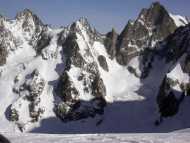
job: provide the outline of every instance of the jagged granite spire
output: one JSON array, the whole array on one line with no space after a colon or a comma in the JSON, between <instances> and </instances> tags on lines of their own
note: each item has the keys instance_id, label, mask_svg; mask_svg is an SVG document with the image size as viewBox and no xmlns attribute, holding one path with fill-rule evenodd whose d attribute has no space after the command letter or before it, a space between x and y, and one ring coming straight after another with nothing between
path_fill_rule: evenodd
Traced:
<instances>
[{"instance_id":1,"label":"jagged granite spire","mask_svg":"<svg viewBox=\"0 0 190 143\"><path fill-rule=\"evenodd\" d=\"M108 53L109 54L111 59L113 59L115 57L116 53L116 47L118 35L115 29L113 28L112 27L112 31L108 32L106 35L106 37L104 41L104 44Z\"/></svg>"},{"instance_id":2,"label":"jagged granite spire","mask_svg":"<svg viewBox=\"0 0 190 143\"><path fill-rule=\"evenodd\" d=\"M34 18L33 19L35 23L35 24L39 25L43 25L43 23L37 15L33 13L30 9L25 9L22 11L17 13L16 17L15 18L15 19L20 20L22 19L27 20L30 18Z\"/></svg>"},{"instance_id":3,"label":"jagged granite spire","mask_svg":"<svg viewBox=\"0 0 190 143\"><path fill-rule=\"evenodd\" d=\"M25 32L27 32L31 33L31 35L35 34L36 33L40 33L42 29L42 28L44 25L40 18L30 10L28 9L24 9L24 10L18 13L17 14L15 19L20 22L21 22L22 27Z\"/></svg>"},{"instance_id":4,"label":"jagged granite spire","mask_svg":"<svg viewBox=\"0 0 190 143\"><path fill-rule=\"evenodd\" d=\"M101 35L95 28L91 26L92 25L88 22L87 18L83 17L80 18L80 19L72 23L70 27L70 32L74 33L78 32L78 33L82 34L83 31L86 31L87 34L90 38L90 44L92 45L95 40L102 40Z\"/></svg>"},{"instance_id":5,"label":"jagged granite spire","mask_svg":"<svg viewBox=\"0 0 190 143\"><path fill-rule=\"evenodd\" d=\"M121 33L118 38L117 45L118 50L117 55L117 59L120 64L125 65L129 62L132 57L139 55L139 52L146 48L151 48L155 46L158 41L162 40L168 36L170 34L174 32L177 27L173 20L170 16L166 9L158 2L154 2L156 3L151 4L150 8L146 9L144 7L140 13L137 19L133 22L129 21L125 28L124 29Z\"/></svg>"}]
</instances>

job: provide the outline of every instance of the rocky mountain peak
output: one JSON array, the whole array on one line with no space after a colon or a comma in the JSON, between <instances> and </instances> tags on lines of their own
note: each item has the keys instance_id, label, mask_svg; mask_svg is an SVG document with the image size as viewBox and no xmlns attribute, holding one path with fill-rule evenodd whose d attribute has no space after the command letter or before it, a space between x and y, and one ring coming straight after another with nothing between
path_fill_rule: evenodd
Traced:
<instances>
[{"instance_id":1,"label":"rocky mountain peak","mask_svg":"<svg viewBox=\"0 0 190 143\"><path fill-rule=\"evenodd\" d=\"M118 38L117 47L118 50L117 55L117 59L120 64L125 65L130 61L130 59L138 55L139 55L140 51L142 51L145 49L149 48L153 49L157 42L158 42L164 39L169 35L173 33L177 27L176 23L174 21L165 8L159 2L155 2L147 9L148 8L143 8L140 13L137 19L133 22L129 21L122 32L121 33Z\"/></svg>"},{"instance_id":2,"label":"rocky mountain peak","mask_svg":"<svg viewBox=\"0 0 190 143\"><path fill-rule=\"evenodd\" d=\"M89 26L90 25L87 18L83 17L82 17L76 22L79 23L84 26Z\"/></svg>"},{"instance_id":3,"label":"rocky mountain peak","mask_svg":"<svg viewBox=\"0 0 190 143\"><path fill-rule=\"evenodd\" d=\"M89 41L91 45L92 45L95 40L102 40L101 35L95 28L91 26L92 25L88 22L87 18L81 17L83 18L81 18L72 24L71 23L70 29L70 33L75 33L75 34L77 33L84 36L88 36L89 37Z\"/></svg>"},{"instance_id":4,"label":"rocky mountain peak","mask_svg":"<svg viewBox=\"0 0 190 143\"><path fill-rule=\"evenodd\" d=\"M165 8L165 7L160 4L159 2L157 2L153 3L150 7L151 8L146 9L143 9L140 14L137 20L141 20L145 22L146 25L150 26L154 26L159 25L166 21L168 19L170 19L169 14Z\"/></svg>"},{"instance_id":5,"label":"rocky mountain peak","mask_svg":"<svg viewBox=\"0 0 190 143\"><path fill-rule=\"evenodd\" d=\"M5 18L4 16L0 14L0 26L3 27L4 27L4 24L7 19L6 20L6 16Z\"/></svg>"},{"instance_id":6,"label":"rocky mountain peak","mask_svg":"<svg viewBox=\"0 0 190 143\"><path fill-rule=\"evenodd\" d=\"M24 10L18 13L17 12L16 19L16 20L21 22L22 24L23 22L22 27L25 28L29 26L32 25L37 27L45 25L43 23L37 15L33 13L30 9L24 9Z\"/></svg>"},{"instance_id":7,"label":"rocky mountain peak","mask_svg":"<svg viewBox=\"0 0 190 143\"><path fill-rule=\"evenodd\" d=\"M70 27L71 27L71 30L76 31L81 31L83 29L87 30L90 29L92 30L91 26L88 21L87 18L81 17L80 19L72 23Z\"/></svg>"},{"instance_id":8,"label":"rocky mountain peak","mask_svg":"<svg viewBox=\"0 0 190 143\"><path fill-rule=\"evenodd\" d=\"M29 17L33 15L33 12L29 9L24 9L24 10L18 13L17 12L16 19L18 19L22 17Z\"/></svg>"},{"instance_id":9,"label":"rocky mountain peak","mask_svg":"<svg viewBox=\"0 0 190 143\"><path fill-rule=\"evenodd\" d=\"M104 44L108 53L109 54L111 59L113 59L115 57L116 51L116 47L118 35L115 29L113 27L112 30L106 34L106 37L104 41Z\"/></svg>"},{"instance_id":10,"label":"rocky mountain peak","mask_svg":"<svg viewBox=\"0 0 190 143\"><path fill-rule=\"evenodd\" d=\"M15 19L19 20L23 19L26 20L30 18L31 18L35 21L42 24L42 22L39 17L35 14L29 9L25 9L22 11L17 13L17 14L15 18Z\"/></svg>"}]
</instances>

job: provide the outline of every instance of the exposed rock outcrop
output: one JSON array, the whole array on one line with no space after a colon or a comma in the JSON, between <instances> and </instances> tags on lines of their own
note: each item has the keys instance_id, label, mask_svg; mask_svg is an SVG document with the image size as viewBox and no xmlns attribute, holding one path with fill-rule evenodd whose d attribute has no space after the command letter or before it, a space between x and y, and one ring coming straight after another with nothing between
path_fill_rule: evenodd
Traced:
<instances>
[{"instance_id":1,"label":"exposed rock outcrop","mask_svg":"<svg viewBox=\"0 0 190 143\"><path fill-rule=\"evenodd\" d=\"M139 52L147 48L154 48L154 47L158 41L162 41L164 39L169 35L174 32L177 27L174 22L172 18L169 15L169 14L164 7L157 2L153 3L149 9L143 9L136 20L134 22L130 20L118 38L118 42L117 46L118 46L117 60L120 64L125 65L130 61L130 59L140 54L139 53Z\"/></svg>"},{"instance_id":2,"label":"exposed rock outcrop","mask_svg":"<svg viewBox=\"0 0 190 143\"><path fill-rule=\"evenodd\" d=\"M59 40L59 43L62 43L63 51L64 55L66 58L66 65L65 70L62 75L60 79L59 86L59 95L63 101L58 104L55 108L55 114L59 117L64 121L78 120L84 118L90 117L94 117L97 113L100 114L100 110L102 111L105 106L100 106L100 102L105 102L104 98L106 95L106 90L103 81L100 77L100 72L99 74L98 66L89 48L93 45L94 40L98 40L98 36L96 32L94 32L85 19L82 19L71 25L71 31L63 42ZM84 46L80 47L78 39L82 38L86 42ZM77 84L81 84L81 86L76 86ZM97 107L102 108L97 110ZM89 38L85 37L88 36ZM90 43L90 45L87 44Z\"/></svg>"},{"instance_id":3,"label":"exposed rock outcrop","mask_svg":"<svg viewBox=\"0 0 190 143\"><path fill-rule=\"evenodd\" d=\"M23 11L19 12L16 16L16 20L22 23L22 27L24 32L32 33L31 34L32 37L34 35L32 34L40 33L41 31L41 29L43 25L42 21L38 18L38 16L33 13L33 12L28 9L24 9Z\"/></svg>"},{"instance_id":4,"label":"exposed rock outcrop","mask_svg":"<svg viewBox=\"0 0 190 143\"><path fill-rule=\"evenodd\" d=\"M98 60L99 64L105 71L109 71L106 59L104 56L100 55L99 57L98 55Z\"/></svg>"},{"instance_id":5,"label":"exposed rock outcrop","mask_svg":"<svg viewBox=\"0 0 190 143\"><path fill-rule=\"evenodd\" d=\"M104 41L104 44L106 48L107 52L110 56L111 60L112 59L116 56L116 52L117 48L116 49L117 45L117 41L118 35L115 30L116 29L112 29L112 31L106 34L106 37Z\"/></svg>"},{"instance_id":6,"label":"exposed rock outcrop","mask_svg":"<svg viewBox=\"0 0 190 143\"><path fill-rule=\"evenodd\" d=\"M37 122L40 117L40 116L44 111L43 106L42 108L39 104L41 101L41 97L43 90L45 86L45 81L41 76L38 70L36 68L31 74L29 79L26 79L24 83L19 86L16 84L19 84L19 81L17 81L15 86L13 89L14 92L19 95L19 98L12 104L10 114L10 120L12 121L23 122L23 124L27 124L27 122ZM27 113L29 114L24 117L19 115L24 113L27 114ZM27 117L27 121L24 120L26 119Z\"/></svg>"}]
</instances>

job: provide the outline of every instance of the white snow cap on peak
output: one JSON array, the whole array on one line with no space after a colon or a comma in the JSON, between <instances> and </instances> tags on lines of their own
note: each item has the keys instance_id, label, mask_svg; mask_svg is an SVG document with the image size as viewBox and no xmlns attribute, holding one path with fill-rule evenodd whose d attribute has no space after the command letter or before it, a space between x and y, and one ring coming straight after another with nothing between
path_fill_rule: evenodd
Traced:
<instances>
[{"instance_id":1,"label":"white snow cap on peak","mask_svg":"<svg viewBox=\"0 0 190 143\"><path fill-rule=\"evenodd\" d=\"M169 14L172 19L173 19L175 23L178 27L187 25L189 23L187 18L180 15L176 15L169 13L171 14Z\"/></svg>"}]
</instances>

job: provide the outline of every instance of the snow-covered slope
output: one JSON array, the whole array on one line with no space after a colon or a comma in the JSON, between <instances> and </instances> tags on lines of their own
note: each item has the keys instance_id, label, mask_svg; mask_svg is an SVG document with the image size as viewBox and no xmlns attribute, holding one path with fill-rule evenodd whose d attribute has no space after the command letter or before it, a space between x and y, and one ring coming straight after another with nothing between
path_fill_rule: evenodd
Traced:
<instances>
[{"instance_id":1,"label":"snow-covered slope","mask_svg":"<svg viewBox=\"0 0 190 143\"><path fill-rule=\"evenodd\" d=\"M178 27L181 26L186 26L184 25L188 24L188 20L184 17L179 15L170 14L171 18L173 19L175 23Z\"/></svg>"},{"instance_id":2,"label":"snow-covered slope","mask_svg":"<svg viewBox=\"0 0 190 143\"><path fill-rule=\"evenodd\" d=\"M101 143L99 142L106 143L122 143L120 142L127 143L189 143L189 133L168 133L166 134L95 134L71 135L55 135L33 134L5 134L8 139L13 143L23 143L27 142L34 143L44 143L42 142L51 143L66 143L70 142L75 143L82 143L80 142L86 143L90 143L88 142L95 143Z\"/></svg>"}]
</instances>

